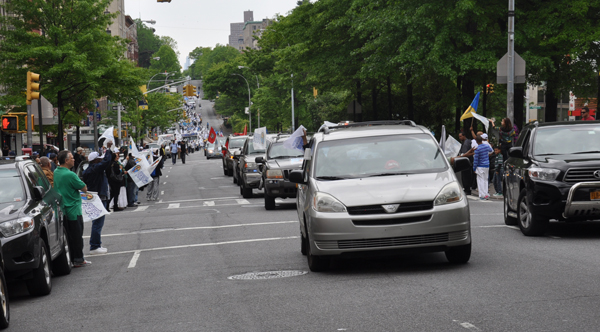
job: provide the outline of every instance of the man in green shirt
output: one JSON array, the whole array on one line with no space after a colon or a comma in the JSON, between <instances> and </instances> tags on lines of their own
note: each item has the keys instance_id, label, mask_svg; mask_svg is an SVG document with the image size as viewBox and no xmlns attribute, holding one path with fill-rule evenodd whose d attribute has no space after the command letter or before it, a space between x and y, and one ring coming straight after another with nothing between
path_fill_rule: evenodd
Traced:
<instances>
[{"instance_id":1,"label":"man in green shirt","mask_svg":"<svg viewBox=\"0 0 600 332\"><path fill-rule=\"evenodd\" d=\"M54 172L54 187L62 196L61 206L65 219L64 223L68 234L70 254L73 260L73 267L83 267L91 264L91 262L85 260L83 254L83 226L82 207L80 191L87 192L87 186L75 173L70 170L74 165L75 161L72 154L68 151L61 151L57 157L59 165Z\"/></svg>"}]
</instances>

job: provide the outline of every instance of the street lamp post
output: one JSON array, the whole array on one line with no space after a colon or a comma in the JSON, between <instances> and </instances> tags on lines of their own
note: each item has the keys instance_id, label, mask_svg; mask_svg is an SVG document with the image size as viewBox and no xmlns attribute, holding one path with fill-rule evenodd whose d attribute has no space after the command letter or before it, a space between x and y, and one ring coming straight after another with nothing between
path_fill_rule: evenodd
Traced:
<instances>
[{"instance_id":1,"label":"street lamp post","mask_svg":"<svg viewBox=\"0 0 600 332\"><path fill-rule=\"evenodd\" d=\"M257 128L260 128L260 113L258 110L257 114L258 120L258 124ZM255 75L257 83L257 91L260 88L258 76L259 75ZM238 66L238 69L242 69L246 68L249 69L248 67L244 66Z\"/></svg>"},{"instance_id":2,"label":"street lamp post","mask_svg":"<svg viewBox=\"0 0 600 332\"><path fill-rule=\"evenodd\" d=\"M292 83L291 94L292 112L292 132L296 131L295 130L294 112L294 96L293 79L293 74L291 74Z\"/></svg>"},{"instance_id":3,"label":"street lamp post","mask_svg":"<svg viewBox=\"0 0 600 332\"><path fill-rule=\"evenodd\" d=\"M248 81L247 80L243 75L234 73L231 75L236 75L241 77L246 81L248 89L249 101L249 107L248 105L249 113L249 131L251 131L251 113L250 109L251 105L251 94Z\"/></svg>"}]
</instances>

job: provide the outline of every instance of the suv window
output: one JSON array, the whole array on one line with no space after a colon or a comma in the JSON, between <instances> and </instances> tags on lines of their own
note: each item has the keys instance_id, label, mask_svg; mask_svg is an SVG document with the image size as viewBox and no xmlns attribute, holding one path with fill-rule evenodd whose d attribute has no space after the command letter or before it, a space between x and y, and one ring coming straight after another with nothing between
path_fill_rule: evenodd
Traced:
<instances>
[{"instance_id":1,"label":"suv window","mask_svg":"<svg viewBox=\"0 0 600 332\"><path fill-rule=\"evenodd\" d=\"M25 196L21 182L20 177L16 169L9 169L7 170L0 170L0 183L2 183L2 186L0 186L0 204L18 202L24 202Z\"/></svg>"},{"instance_id":2,"label":"suv window","mask_svg":"<svg viewBox=\"0 0 600 332\"><path fill-rule=\"evenodd\" d=\"M268 152L268 159L281 159L298 157L302 157L305 153L303 151L296 149L289 149L285 148L283 142L275 142L277 143L272 143Z\"/></svg>"},{"instance_id":3,"label":"suv window","mask_svg":"<svg viewBox=\"0 0 600 332\"><path fill-rule=\"evenodd\" d=\"M234 139L230 139L228 147L229 147L229 149L241 148L243 145L246 139L247 138L232 138Z\"/></svg>"},{"instance_id":4,"label":"suv window","mask_svg":"<svg viewBox=\"0 0 600 332\"><path fill-rule=\"evenodd\" d=\"M51 186L47 178L43 172L38 166L32 164L27 166L27 169L36 179L35 185L43 187L44 191L45 192L49 191L51 187Z\"/></svg>"},{"instance_id":5,"label":"suv window","mask_svg":"<svg viewBox=\"0 0 600 332\"><path fill-rule=\"evenodd\" d=\"M319 178L353 178L369 176L378 176L400 174L425 173L440 172L448 169L444 154L440 152L438 144L428 134L417 134L415 135L399 135L367 137L320 142L317 147L314 169L314 177Z\"/></svg>"},{"instance_id":6,"label":"suv window","mask_svg":"<svg viewBox=\"0 0 600 332\"><path fill-rule=\"evenodd\" d=\"M247 144L246 142L244 154L248 154L265 153L265 149L254 149L253 138L251 137L247 139Z\"/></svg>"},{"instance_id":7,"label":"suv window","mask_svg":"<svg viewBox=\"0 0 600 332\"><path fill-rule=\"evenodd\" d=\"M533 154L538 155L573 154L600 153L600 125L596 124L584 125L571 126L573 125L550 127L541 127L536 130L536 137L533 148Z\"/></svg>"}]
</instances>

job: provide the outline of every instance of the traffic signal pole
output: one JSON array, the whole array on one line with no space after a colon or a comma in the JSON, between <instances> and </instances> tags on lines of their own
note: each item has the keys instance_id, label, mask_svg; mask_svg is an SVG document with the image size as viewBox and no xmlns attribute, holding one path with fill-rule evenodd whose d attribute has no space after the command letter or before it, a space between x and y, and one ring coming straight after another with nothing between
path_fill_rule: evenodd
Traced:
<instances>
[{"instance_id":1,"label":"traffic signal pole","mask_svg":"<svg viewBox=\"0 0 600 332\"><path fill-rule=\"evenodd\" d=\"M514 91L515 69L514 37L514 27L515 5L514 0L509 0L508 17L508 62L507 85L507 117L510 119L511 123L514 123Z\"/></svg>"}]
</instances>

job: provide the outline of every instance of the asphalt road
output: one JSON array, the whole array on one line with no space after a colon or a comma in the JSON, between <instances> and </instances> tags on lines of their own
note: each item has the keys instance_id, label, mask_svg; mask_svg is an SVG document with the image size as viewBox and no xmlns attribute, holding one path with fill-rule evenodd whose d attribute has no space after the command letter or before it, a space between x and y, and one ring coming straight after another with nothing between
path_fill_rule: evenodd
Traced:
<instances>
[{"instance_id":1,"label":"asphalt road","mask_svg":"<svg viewBox=\"0 0 600 332\"><path fill-rule=\"evenodd\" d=\"M600 232L599 224L553 224L546 237L527 238L514 228L504 226L501 201L470 200L473 238L473 253L470 263L460 266L449 265L442 253L369 259L334 260L328 273L309 273L305 257L300 254L300 239L294 201L281 202L275 211L265 211L261 192L256 192L253 198L243 199L229 177L224 176L220 159L207 160L197 152L189 156L186 165L166 163L160 185L160 202L146 202L145 192L140 192L141 206L107 216L102 239L109 254L86 257L94 263L89 267L74 269L71 275L53 278L53 292L47 297L30 297L23 283L10 284L9 289L12 316L9 330L18 331L442 331L594 331L600 326L598 243ZM228 279L254 271L254 279ZM90 223L85 223L85 244L89 241ZM292 271L300 275L282 277Z\"/></svg>"}]
</instances>

